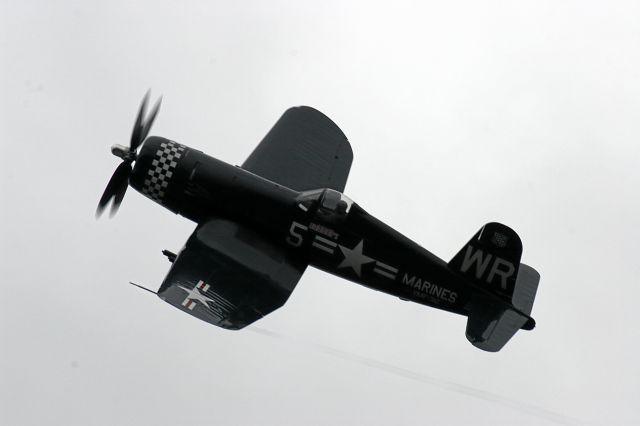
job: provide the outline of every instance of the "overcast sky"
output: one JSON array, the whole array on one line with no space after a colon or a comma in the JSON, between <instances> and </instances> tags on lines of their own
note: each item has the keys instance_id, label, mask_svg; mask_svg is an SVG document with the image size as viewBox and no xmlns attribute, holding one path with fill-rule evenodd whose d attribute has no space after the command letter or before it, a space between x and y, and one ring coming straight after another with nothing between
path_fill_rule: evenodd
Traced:
<instances>
[{"instance_id":1,"label":"overcast sky","mask_svg":"<svg viewBox=\"0 0 640 426\"><path fill-rule=\"evenodd\" d=\"M640 264L637 260L640 227L638 136L640 132L640 3L633 1L512 1L362 2L330 1L154 2L18 1L0 1L0 269L4 293L0 302L0 423L4 425L204 425L449 424L453 425L640 424L640 380L638 311ZM126 283L131 280L157 289L170 265L160 250L179 250L195 226L131 190L114 220L94 220L96 203L118 161L109 151L111 143L127 144L139 102L148 87L165 98L153 132L239 165L288 106L307 104L329 115L350 138L355 158L345 192L371 213L448 261L485 222L500 221L516 229L525 245L522 261L535 267L542 277L533 315L539 325L532 332L520 331L500 353L483 353L465 340L465 318L388 296L309 268L285 306L246 330L231 333L192 318Z\"/></svg>"}]
</instances>

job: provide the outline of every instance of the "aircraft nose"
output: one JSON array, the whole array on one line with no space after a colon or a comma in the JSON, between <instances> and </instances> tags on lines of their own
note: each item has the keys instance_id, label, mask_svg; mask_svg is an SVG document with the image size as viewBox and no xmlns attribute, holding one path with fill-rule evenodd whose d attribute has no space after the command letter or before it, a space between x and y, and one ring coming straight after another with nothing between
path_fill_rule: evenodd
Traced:
<instances>
[{"instance_id":1,"label":"aircraft nose","mask_svg":"<svg viewBox=\"0 0 640 426\"><path fill-rule=\"evenodd\" d=\"M164 138L158 137L149 137L144 143L138 156L133 173L130 179L131 186L158 203L164 204L167 189L179 162L184 155L186 148L182 145Z\"/></svg>"}]
</instances>

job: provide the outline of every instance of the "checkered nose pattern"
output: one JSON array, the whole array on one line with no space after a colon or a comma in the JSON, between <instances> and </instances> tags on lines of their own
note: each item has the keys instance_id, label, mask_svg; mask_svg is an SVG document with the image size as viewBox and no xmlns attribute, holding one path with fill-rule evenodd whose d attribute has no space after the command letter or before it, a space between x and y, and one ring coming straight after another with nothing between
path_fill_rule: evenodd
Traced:
<instances>
[{"instance_id":1,"label":"checkered nose pattern","mask_svg":"<svg viewBox=\"0 0 640 426\"><path fill-rule=\"evenodd\" d=\"M177 143L170 141L165 141L160 143L159 147L156 152L144 180L142 188L142 193L158 203L163 203L166 190L180 158L184 155L185 147Z\"/></svg>"}]
</instances>

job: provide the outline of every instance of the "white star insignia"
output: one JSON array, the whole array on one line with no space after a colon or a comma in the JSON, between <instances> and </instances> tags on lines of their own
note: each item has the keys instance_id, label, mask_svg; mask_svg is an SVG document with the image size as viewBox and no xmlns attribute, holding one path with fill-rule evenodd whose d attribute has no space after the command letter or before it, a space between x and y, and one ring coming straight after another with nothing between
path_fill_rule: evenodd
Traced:
<instances>
[{"instance_id":1,"label":"white star insignia","mask_svg":"<svg viewBox=\"0 0 640 426\"><path fill-rule=\"evenodd\" d=\"M345 258L338 266L338 268L351 267L358 277L362 276L361 275L361 268L363 264L370 263L376 260L368 257L363 254L363 240L361 240L353 249L349 249L341 245L339 247L343 254Z\"/></svg>"},{"instance_id":2,"label":"white star insignia","mask_svg":"<svg viewBox=\"0 0 640 426\"><path fill-rule=\"evenodd\" d=\"M214 300L203 295L195 286L193 289L189 289L181 286L177 286L188 293L186 299L189 299L193 301L198 301L204 305L208 308L209 308L208 302L212 302Z\"/></svg>"}]
</instances>

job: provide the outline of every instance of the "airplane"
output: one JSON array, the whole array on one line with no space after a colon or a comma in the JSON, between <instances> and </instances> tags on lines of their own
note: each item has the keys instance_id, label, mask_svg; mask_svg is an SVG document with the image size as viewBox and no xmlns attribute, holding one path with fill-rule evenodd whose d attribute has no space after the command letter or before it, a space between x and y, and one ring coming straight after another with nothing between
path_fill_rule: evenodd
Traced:
<instances>
[{"instance_id":1,"label":"airplane","mask_svg":"<svg viewBox=\"0 0 640 426\"><path fill-rule=\"evenodd\" d=\"M484 225L449 262L444 261L367 212L343 193L353 159L351 144L337 125L322 113L308 106L293 107L287 110L241 166L233 166L195 149L165 138L148 135L160 107L160 98L146 119L148 92L140 105L129 146L114 145L110 151L123 160L113 174L99 202L95 216L100 216L112 199L111 215L115 214L129 186L171 211L195 222L197 226L179 254L163 250L172 265L155 295L184 312L209 323L230 330L242 329L282 306L286 302L307 267L311 266L348 280L408 301L467 316L466 337L477 348L491 352L499 351L519 329L530 330L536 325L531 313L540 277L536 269L521 263L522 243L517 233L505 225L494 222Z\"/></svg>"}]
</instances>

